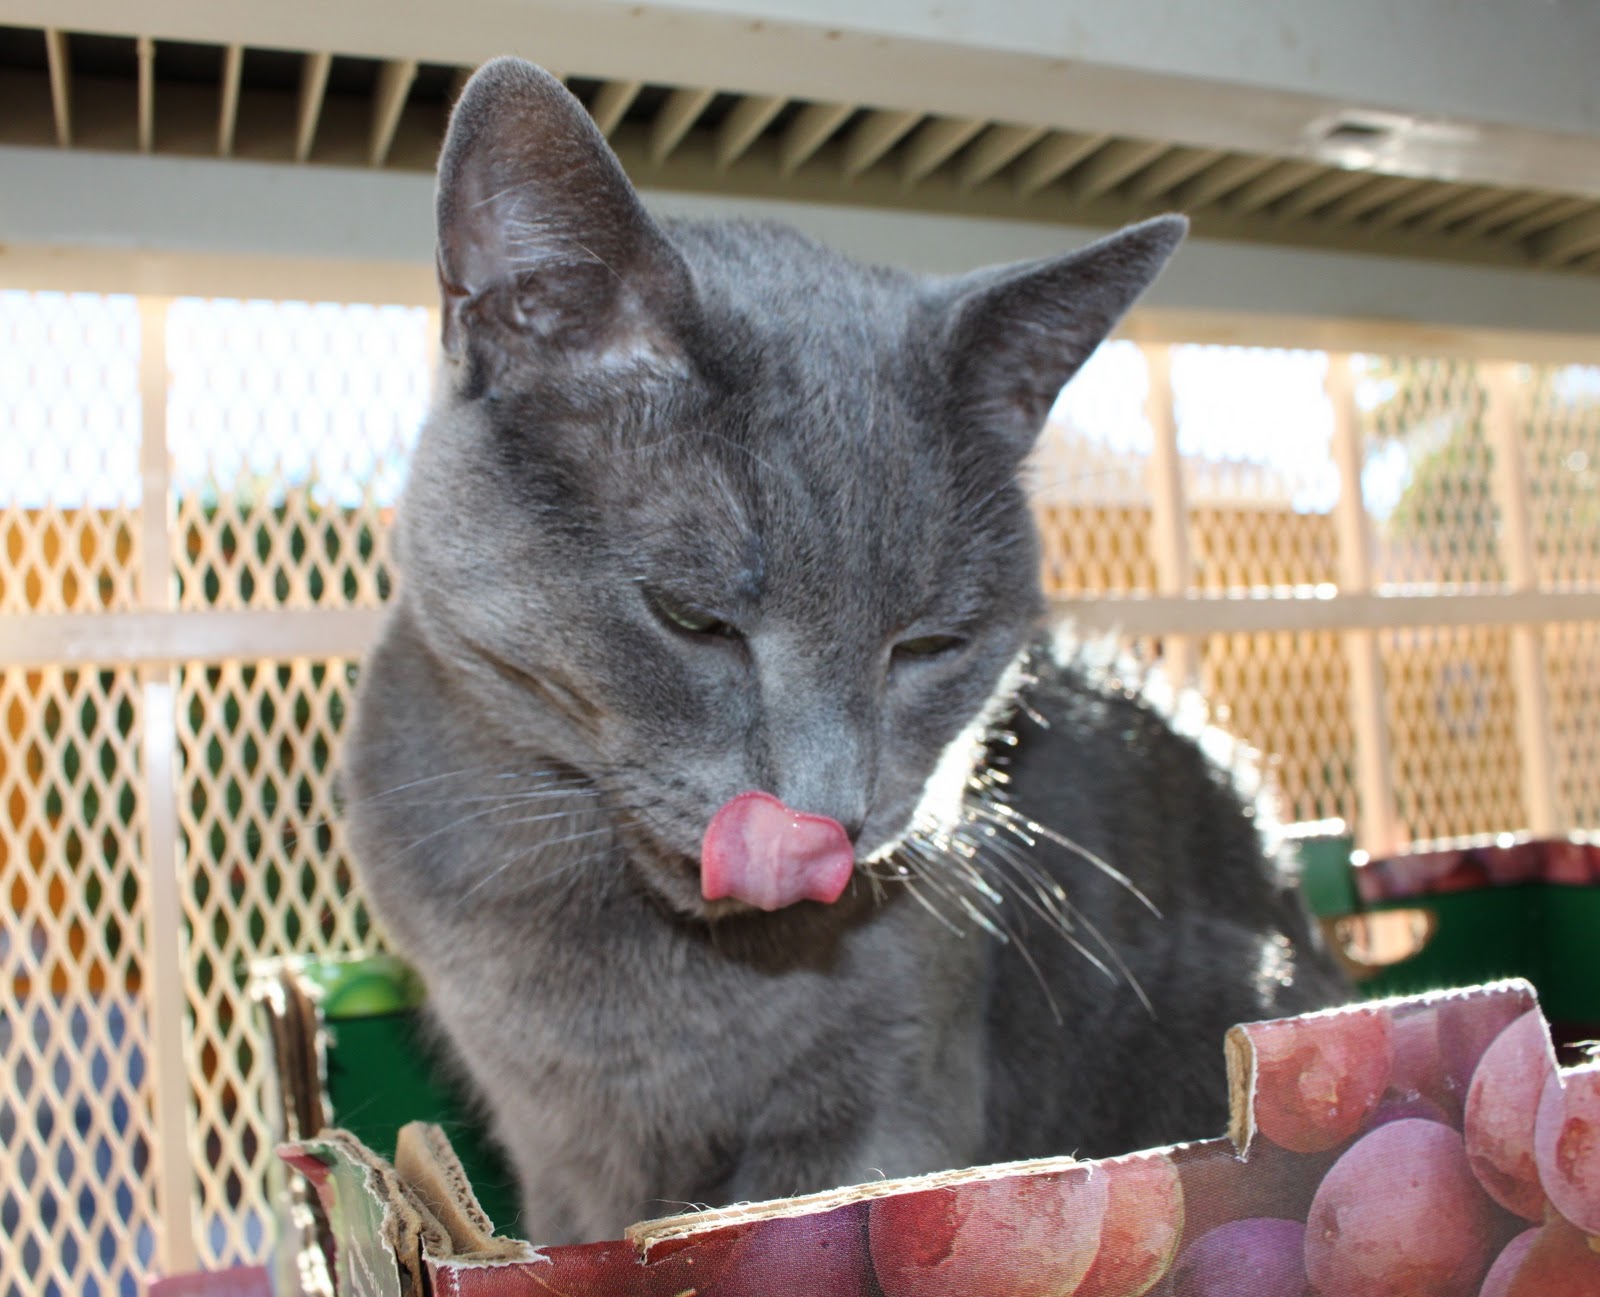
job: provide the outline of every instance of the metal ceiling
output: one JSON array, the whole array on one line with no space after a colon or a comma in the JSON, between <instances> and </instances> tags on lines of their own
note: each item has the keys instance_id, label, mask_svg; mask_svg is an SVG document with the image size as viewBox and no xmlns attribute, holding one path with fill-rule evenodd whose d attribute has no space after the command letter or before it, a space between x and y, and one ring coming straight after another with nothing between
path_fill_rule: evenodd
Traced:
<instances>
[{"instance_id":1,"label":"metal ceiling","mask_svg":"<svg viewBox=\"0 0 1600 1297\"><path fill-rule=\"evenodd\" d=\"M733 93L713 87L652 84L565 69L567 81L642 187L1105 226L1161 211L1184 210L1208 236L1600 275L1600 201L1592 196L1384 174L1295 158L1202 149L1159 140L1047 128L1034 124ZM448 110L470 69L407 61L0 25L0 144L241 159L299 165L432 170ZM1351 120L1330 126L1354 142L1383 126Z\"/></svg>"}]
</instances>

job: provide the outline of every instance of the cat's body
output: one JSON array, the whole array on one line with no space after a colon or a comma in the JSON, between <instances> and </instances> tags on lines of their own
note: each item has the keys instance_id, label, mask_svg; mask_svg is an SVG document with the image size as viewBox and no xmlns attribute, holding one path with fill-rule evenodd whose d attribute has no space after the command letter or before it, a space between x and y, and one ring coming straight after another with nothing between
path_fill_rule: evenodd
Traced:
<instances>
[{"instance_id":1,"label":"cat's body","mask_svg":"<svg viewBox=\"0 0 1600 1297\"><path fill-rule=\"evenodd\" d=\"M467 89L440 167L441 277L445 295L445 388L416 454L402 518L402 595L370 662L345 766L361 875L386 925L426 977L433 1007L483 1098L525 1188L521 1230L539 1242L612 1236L632 1220L685 1205L786 1195L874 1177L1065 1151L1099 1155L1218 1132L1225 1114L1221 1036L1230 1023L1323 1005L1343 991L1231 779L1136 696L1040 653L1017 711L1014 669L1038 630L1037 551L1016 471L1055 393L1165 259L1181 231L1174 221L1138 227L1075 258L941 282L856 266L781 228L651 223L577 105L527 65L495 63ZM811 887L819 864L785 843L791 831L845 856L848 885L832 904L761 890L766 865ZM727 900L702 861L732 853ZM995 751L1008 782L967 779Z\"/></svg>"}]
</instances>

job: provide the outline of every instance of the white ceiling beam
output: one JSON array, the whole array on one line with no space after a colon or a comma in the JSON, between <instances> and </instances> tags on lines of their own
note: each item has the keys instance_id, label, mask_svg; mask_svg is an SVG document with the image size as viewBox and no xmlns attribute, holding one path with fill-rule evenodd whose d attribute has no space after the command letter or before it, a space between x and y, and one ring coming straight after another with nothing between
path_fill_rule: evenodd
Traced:
<instances>
[{"instance_id":1,"label":"white ceiling beam","mask_svg":"<svg viewBox=\"0 0 1600 1297\"><path fill-rule=\"evenodd\" d=\"M72 145L70 65L66 33L58 29L49 28L44 31L53 115L58 146L66 148Z\"/></svg>"},{"instance_id":2,"label":"white ceiling beam","mask_svg":"<svg viewBox=\"0 0 1600 1297\"><path fill-rule=\"evenodd\" d=\"M957 180L960 189L970 189L989 179L1043 138L1047 132L1045 127L1018 124L1000 123L990 127L970 147L962 161Z\"/></svg>"},{"instance_id":3,"label":"white ceiling beam","mask_svg":"<svg viewBox=\"0 0 1600 1297\"><path fill-rule=\"evenodd\" d=\"M746 96L739 101L724 120L719 130L714 155L718 168L726 168L744 154L788 102L783 96Z\"/></svg>"},{"instance_id":4,"label":"white ceiling beam","mask_svg":"<svg viewBox=\"0 0 1600 1297\"><path fill-rule=\"evenodd\" d=\"M418 61L411 59L387 60L380 69L373 97L368 156L369 165L380 168L387 160L402 113L418 68Z\"/></svg>"},{"instance_id":5,"label":"white ceiling beam","mask_svg":"<svg viewBox=\"0 0 1600 1297\"><path fill-rule=\"evenodd\" d=\"M1379 110L1397 114L1407 127L1375 147L1374 170L1487 184L1600 193L1600 106L1593 94L1595 50L1600 48L1600 6L1577 1L1475 7L1471 23L1460 20L1460 0L1342 0L1240 0L1225 8L1144 0L1097 6L1038 0L952 10L902 0L614 0L453 0L449 6L394 5L391 0L281 0L259 5L188 0L0 0L0 24L290 49L328 49L375 58L470 64L509 50L613 80L722 87L746 94L921 111L938 116L1033 122L1054 129L1153 139L1227 151L1333 157L1342 146L1321 139L1342 112Z\"/></svg>"},{"instance_id":6,"label":"white ceiling beam","mask_svg":"<svg viewBox=\"0 0 1600 1297\"><path fill-rule=\"evenodd\" d=\"M234 147L242 69L243 46L231 44L225 48L219 103L217 153L225 157L231 155Z\"/></svg>"},{"instance_id":7,"label":"white ceiling beam","mask_svg":"<svg viewBox=\"0 0 1600 1297\"><path fill-rule=\"evenodd\" d=\"M879 110L868 113L853 129L843 145L841 163L844 174L853 177L868 169L912 129L923 115L917 110Z\"/></svg>"},{"instance_id":8,"label":"white ceiling beam","mask_svg":"<svg viewBox=\"0 0 1600 1297\"><path fill-rule=\"evenodd\" d=\"M292 167L235 160L0 147L0 173L7 178L6 201L0 205L0 287L65 285L76 256L103 268L116 261L119 291L171 291L173 257L199 267L182 292L274 293L273 260L293 259L316 270L305 292L338 293L330 284L359 278L378 301L430 302L433 291L433 177L421 173L341 167ZM1600 310L1600 278L1199 238L1188 241L1151 291L1148 309L1364 322L1369 346L1409 327L1532 332L1592 339ZM724 215L784 219L853 256L941 273L1056 254L1091 241L1100 231L1042 223L646 190L647 205L665 215Z\"/></svg>"},{"instance_id":9,"label":"white ceiling beam","mask_svg":"<svg viewBox=\"0 0 1600 1297\"><path fill-rule=\"evenodd\" d=\"M642 89L642 80L606 81L597 92L591 111L591 116L602 135L609 139Z\"/></svg>"},{"instance_id":10,"label":"white ceiling beam","mask_svg":"<svg viewBox=\"0 0 1600 1297\"><path fill-rule=\"evenodd\" d=\"M661 163L670 155L716 95L716 90L708 88L678 88L670 93L651 124L647 145L647 154L653 163Z\"/></svg>"},{"instance_id":11,"label":"white ceiling beam","mask_svg":"<svg viewBox=\"0 0 1600 1297\"><path fill-rule=\"evenodd\" d=\"M817 151L854 112L852 104L822 103L808 105L800 111L786 129L779 145L779 172L784 175L791 174L814 155Z\"/></svg>"},{"instance_id":12,"label":"white ceiling beam","mask_svg":"<svg viewBox=\"0 0 1600 1297\"><path fill-rule=\"evenodd\" d=\"M303 61L297 106L294 158L298 162L305 162L309 157L313 147L323 105L332 57L328 52L315 52L307 55Z\"/></svg>"},{"instance_id":13,"label":"white ceiling beam","mask_svg":"<svg viewBox=\"0 0 1600 1297\"><path fill-rule=\"evenodd\" d=\"M1107 143L1107 136L1064 132L1046 137L1021 159L1016 170L1015 188L1019 196L1026 196L1043 188L1070 170Z\"/></svg>"}]
</instances>

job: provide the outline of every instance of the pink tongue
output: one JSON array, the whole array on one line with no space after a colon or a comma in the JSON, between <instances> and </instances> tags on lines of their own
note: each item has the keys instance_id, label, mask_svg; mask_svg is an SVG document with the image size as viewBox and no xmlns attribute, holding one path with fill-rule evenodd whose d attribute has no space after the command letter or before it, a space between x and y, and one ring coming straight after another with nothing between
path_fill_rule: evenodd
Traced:
<instances>
[{"instance_id":1,"label":"pink tongue","mask_svg":"<svg viewBox=\"0 0 1600 1297\"><path fill-rule=\"evenodd\" d=\"M831 818L794 811L766 792L748 791L733 798L720 808L707 827L702 846L702 894L707 901L733 897L768 912L808 899L829 903L836 901L849 883L854 864L853 848L843 827Z\"/></svg>"}]
</instances>

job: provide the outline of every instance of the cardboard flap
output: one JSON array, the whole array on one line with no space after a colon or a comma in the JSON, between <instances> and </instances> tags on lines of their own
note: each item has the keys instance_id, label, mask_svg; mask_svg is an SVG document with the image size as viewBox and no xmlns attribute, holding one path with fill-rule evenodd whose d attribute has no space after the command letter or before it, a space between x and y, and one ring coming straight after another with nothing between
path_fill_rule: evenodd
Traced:
<instances>
[{"instance_id":1,"label":"cardboard flap","mask_svg":"<svg viewBox=\"0 0 1600 1297\"><path fill-rule=\"evenodd\" d=\"M1427 1116L1459 1123L1474 1070L1485 1049L1505 1027L1537 1006L1534 990L1525 980L1513 979L1463 991L1447 991L1403 999L1371 1001L1296 1017L1241 1025L1229 1030L1225 1042L1230 1098L1229 1135L1240 1154L1250 1156L1261 1137L1295 1154L1314 1154L1335 1148L1376 1120L1403 1115Z\"/></svg>"},{"instance_id":2,"label":"cardboard flap","mask_svg":"<svg viewBox=\"0 0 1600 1297\"><path fill-rule=\"evenodd\" d=\"M1352 1266L1385 1276L1423 1275L1408 1291L1473 1291L1516 1274L1515 1295L1600 1288L1600 1064L1560 1071L1530 986L1511 981L1477 989L1381 1002L1237 1028L1228 1041L1235 1135L1087 1163L1064 1158L974 1168L662 1219L634 1226L621 1241L537 1248L495 1237L442 1130L410 1127L400 1140L400 1173L334 1134L291 1151L337 1208L340 1297L551 1297L746 1297L781 1292L797 1297L967 1297L982 1292L1114 1297L1160 1292L1231 1291L1241 1263L1282 1278L1281 1291L1343 1292Z\"/></svg>"},{"instance_id":3,"label":"cardboard flap","mask_svg":"<svg viewBox=\"0 0 1600 1297\"><path fill-rule=\"evenodd\" d=\"M496 1236L493 1223L483 1209L446 1134L438 1125L412 1121L398 1131L394 1170L412 1201L436 1220L445 1235L444 1246L429 1246L429 1258L489 1262L526 1259L531 1253L530 1246L517 1240Z\"/></svg>"},{"instance_id":4,"label":"cardboard flap","mask_svg":"<svg viewBox=\"0 0 1600 1297\"><path fill-rule=\"evenodd\" d=\"M340 1297L426 1297L423 1255L450 1249L449 1235L430 1211L413 1199L392 1167L347 1132L329 1128L315 1138L279 1147L279 1157L312 1180L332 1227L335 1248L334 1271Z\"/></svg>"}]
</instances>

